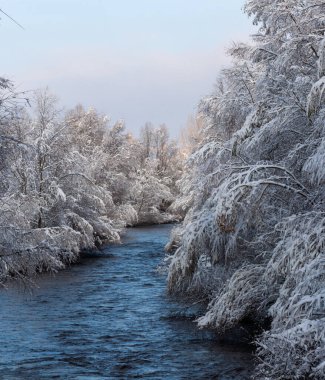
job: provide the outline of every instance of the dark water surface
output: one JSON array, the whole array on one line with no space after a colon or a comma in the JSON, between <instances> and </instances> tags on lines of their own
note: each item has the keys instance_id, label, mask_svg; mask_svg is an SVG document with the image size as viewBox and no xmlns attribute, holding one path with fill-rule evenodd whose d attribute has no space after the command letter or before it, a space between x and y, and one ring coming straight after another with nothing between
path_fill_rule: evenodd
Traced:
<instances>
[{"instance_id":1,"label":"dark water surface","mask_svg":"<svg viewBox=\"0 0 325 380\"><path fill-rule=\"evenodd\" d=\"M165 276L157 273L156 268L163 257L163 248L168 238L171 226L130 229L122 245L106 247L99 256L85 258L78 264L54 276L44 275L37 278L37 288L31 293L10 285L10 290L0 290L0 379L95 379L247 379L252 365L252 358L246 350L235 345L219 345L212 331L199 331L188 316L190 312L185 306L169 299L165 293Z\"/></svg>"}]
</instances>

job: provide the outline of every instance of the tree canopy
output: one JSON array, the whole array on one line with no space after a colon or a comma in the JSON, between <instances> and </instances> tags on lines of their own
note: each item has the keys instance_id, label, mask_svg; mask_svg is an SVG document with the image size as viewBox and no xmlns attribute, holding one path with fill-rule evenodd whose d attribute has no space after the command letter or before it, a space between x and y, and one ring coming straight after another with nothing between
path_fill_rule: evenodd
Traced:
<instances>
[{"instance_id":1,"label":"tree canopy","mask_svg":"<svg viewBox=\"0 0 325 380\"><path fill-rule=\"evenodd\" d=\"M199 326L211 326L222 332L250 319L263 325L268 318L272 319L271 329L258 338L258 364L255 375L260 379L279 379L324 378L325 361L324 254L323 234L324 222L324 166L324 127L325 51L324 46L325 4L317 0L294 1L290 0L265 1L248 0L244 10L260 28L249 44L237 43L228 51L233 60L232 65L221 72L214 92L202 100L198 113L204 122L200 144L190 157L187 164L188 170L180 181L182 195L177 201L177 206L186 211L185 221L174 232L168 248L177 250L170 257L168 283L170 293L208 301L207 312L198 319Z\"/></svg>"}]
</instances>

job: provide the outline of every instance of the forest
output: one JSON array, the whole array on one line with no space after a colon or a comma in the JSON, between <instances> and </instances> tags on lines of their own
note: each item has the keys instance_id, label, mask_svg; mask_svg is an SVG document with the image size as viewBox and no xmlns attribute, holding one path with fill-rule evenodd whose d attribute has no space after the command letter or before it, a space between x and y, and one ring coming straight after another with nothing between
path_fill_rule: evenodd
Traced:
<instances>
[{"instance_id":1,"label":"forest","mask_svg":"<svg viewBox=\"0 0 325 380\"><path fill-rule=\"evenodd\" d=\"M37 273L45 271L56 271L77 260L81 251L88 250L112 242L118 242L123 227L147 224L165 223L178 220L178 216L171 214L167 211L176 194L175 183L182 169L182 159L176 143L170 139L166 125L155 126L148 122L143 128L139 140L126 131L122 121L111 125L107 117L97 113L95 109L86 110L80 105L66 112L61 111L54 96L47 89L38 91L29 98L30 94L16 93L14 86L9 80L1 79L1 92L0 152L1 156L0 221L0 284L13 277L27 280Z\"/></svg>"},{"instance_id":2,"label":"forest","mask_svg":"<svg viewBox=\"0 0 325 380\"><path fill-rule=\"evenodd\" d=\"M219 74L214 92L202 100L199 107L199 115L204 121L200 142L186 164L186 169L180 182L181 195L172 207L185 215L184 223L174 230L167 248L171 251L176 250L169 258L168 288L171 293L192 300L206 300L206 312L196 321L200 327L210 326L222 333L249 320L263 326L272 325L257 337L257 364L255 378L260 379L325 379L325 248L324 244L325 212L324 204L325 158L325 37L325 3L318 0L248 0L245 5L245 11L259 28L250 43L236 43L229 51L233 63Z\"/></svg>"},{"instance_id":3,"label":"forest","mask_svg":"<svg viewBox=\"0 0 325 380\"><path fill-rule=\"evenodd\" d=\"M176 222L165 251L168 270L167 286L169 294L190 303L202 303L205 311L195 320L199 328L209 328L221 334L251 322L259 332L253 337L256 348L256 367L253 377L257 379L325 379L325 67L325 3L319 0L247 0L243 9L257 28L249 43L233 43L228 52L233 62L218 74L213 92L202 99L198 107L198 112L181 144L170 139L166 125L155 126L147 122L138 138L128 133L123 122L113 122L93 109L78 105L72 110L62 112L55 97L47 88L32 95L17 92L13 83L3 77L0 82L0 248L0 286L12 278L28 279L41 271L55 272L78 260L80 252L118 241L125 227Z\"/></svg>"}]
</instances>

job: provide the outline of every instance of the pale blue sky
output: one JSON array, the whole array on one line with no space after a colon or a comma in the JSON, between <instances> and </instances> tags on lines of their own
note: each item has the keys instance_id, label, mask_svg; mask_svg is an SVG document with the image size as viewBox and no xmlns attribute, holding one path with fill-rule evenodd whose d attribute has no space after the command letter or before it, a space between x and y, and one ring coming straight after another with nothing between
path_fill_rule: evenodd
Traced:
<instances>
[{"instance_id":1,"label":"pale blue sky","mask_svg":"<svg viewBox=\"0 0 325 380\"><path fill-rule=\"evenodd\" d=\"M0 0L0 8L8 13L24 26L24 31L2 15L0 26L0 39L2 55L0 75L6 76L14 80L22 91L48 86L60 98L62 105L68 108L80 102L87 107L92 106L111 117L112 121L124 119L129 130L136 132L147 120L157 124L166 122L174 136L185 123L189 114L194 113L200 98L211 91L219 69L228 62L225 51L232 41L246 40L255 29L242 11L244 0L52 0Z\"/></svg>"}]
</instances>

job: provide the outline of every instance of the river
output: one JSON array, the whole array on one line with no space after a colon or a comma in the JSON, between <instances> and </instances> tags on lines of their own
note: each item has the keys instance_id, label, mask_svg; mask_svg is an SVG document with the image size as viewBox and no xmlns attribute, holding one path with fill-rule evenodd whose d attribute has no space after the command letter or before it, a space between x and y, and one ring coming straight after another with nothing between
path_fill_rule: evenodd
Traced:
<instances>
[{"instance_id":1,"label":"river","mask_svg":"<svg viewBox=\"0 0 325 380\"><path fill-rule=\"evenodd\" d=\"M121 245L112 245L102 249L100 253L83 257L79 263L55 275L45 274L37 278L35 287L31 291L10 283L7 290L0 290L0 379L8 380L69 379L97 380L102 379L205 379L248 379L254 361L246 348L236 344L221 344L212 331L197 329L192 317L193 311L189 307L169 298L166 294L165 276L157 272L156 268L164 256L163 248L168 239L171 226L160 226L129 229Z\"/></svg>"}]
</instances>

